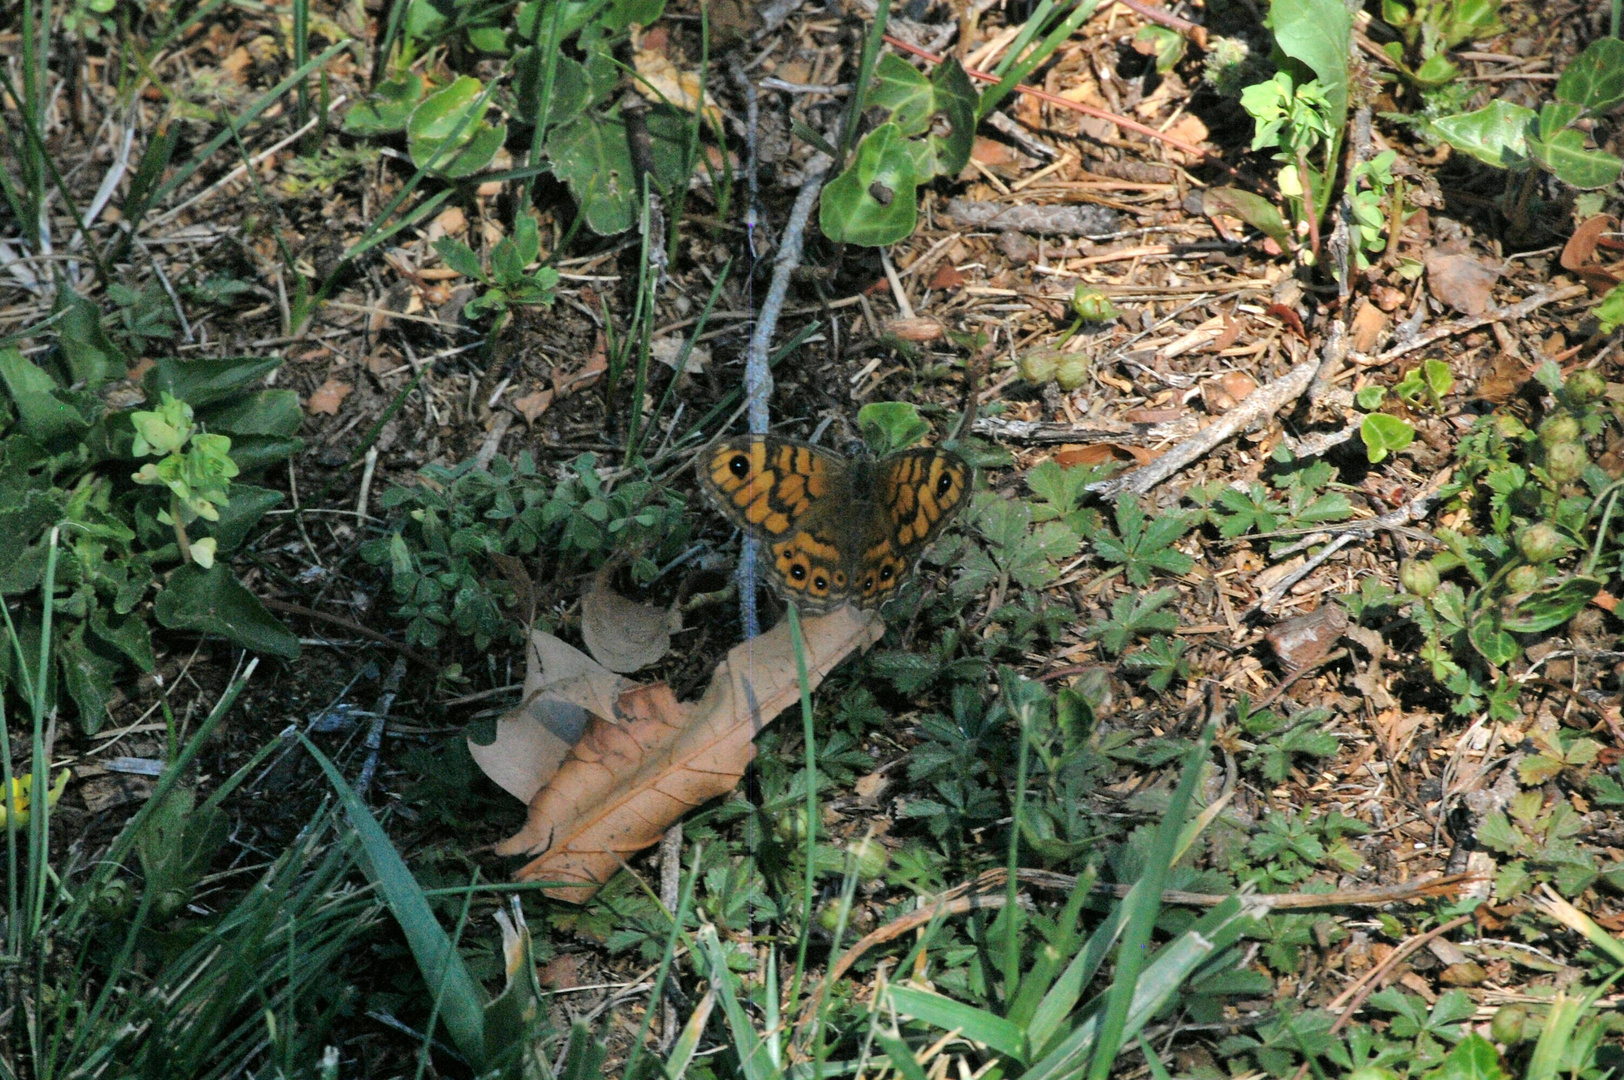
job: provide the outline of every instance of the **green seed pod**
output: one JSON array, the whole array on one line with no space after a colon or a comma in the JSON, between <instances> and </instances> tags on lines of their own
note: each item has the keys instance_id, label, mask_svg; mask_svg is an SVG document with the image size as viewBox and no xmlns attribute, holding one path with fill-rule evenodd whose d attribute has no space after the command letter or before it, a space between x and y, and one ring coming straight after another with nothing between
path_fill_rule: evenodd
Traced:
<instances>
[{"instance_id":1,"label":"green seed pod","mask_svg":"<svg viewBox=\"0 0 1624 1080\"><path fill-rule=\"evenodd\" d=\"M1560 442L1548 446L1545 455L1545 469L1552 480L1558 483L1569 483L1579 478L1589 463L1588 457L1582 445L1577 442Z\"/></svg>"},{"instance_id":2,"label":"green seed pod","mask_svg":"<svg viewBox=\"0 0 1624 1080\"><path fill-rule=\"evenodd\" d=\"M807 834L806 826L807 818L805 806L795 806L781 811L775 817L775 830L781 839L790 843L801 843L805 841Z\"/></svg>"},{"instance_id":3,"label":"green seed pod","mask_svg":"<svg viewBox=\"0 0 1624 1080\"><path fill-rule=\"evenodd\" d=\"M1440 585L1440 573L1430 560L1405 560L1400 566L1400 580L1406 591L1418 597L1425 598L1430 597Z\"/></svg>"},{"instance_id":4,"label":"green seed pod","mask_svg":"<svg viewBox=\"0 0 1624 1080\"><path fill-rule=\"evenodd\" d=\"M1020 358L1017 365L1024 379L1032 383L1042 385L1054 380L1061 356L1052 350L1039 349L1028 353Z\"/></svg>"},{"instance_id":5,"label":"green seed pod","mask_svg":"<svg viewBox=\"0 0 1624 1080\"><path fill-rule=\"evenodd\" d=\"M1578 420L1569 414L1558 414L1548 418L1539 426L1539 438L1542 445L1548 447L1561 443L1575 442L1581 435Z\"/></svg>"},{"instance_id":6,"label":"green seed pod","mask_svg":"<svg viewBox=\"0 0 1624 1080\"><path fill-rule=\"evenodd\" d=\"M1545 575L1539 567L1526 564L1515 568L1508 573L1506 580L1506 586L1510 593L1516 595L1529 593L1536 589L1544 581Z\"/></svg>"},{"instance_id":7,"label":"green seed pod","mask_svg":"<svg viewBox=\"0 0 1624 1080\"><path fill-rule=\"evenodd\" d=\"M1524 1028L1529 1018L1526 1010L1519 1005L1503 1005L1495 1011L1490 1023L1490 1032L1492 1040L1507 1046L1515 1045L1522 1040Z\"/></svg>"},{"instance_id":8,"label":"green seed pod","mask_svg":"<svg viewBox=\"0 0 1624 1080\"><path fill-rule=\"evenodd\" d=\"M885 847L871 837L853 843L846 850L851 857L853 869L859 881L869 882L881 877L889 862L889 853Z\"/></svg>"},{"instance_id":9,"label":"green seed pod","mask_svg":"<svg viewBox=\"0 0 1624 1080\"><path fill-rule=\"evenodd\" d=\"M1061 389L1067 391L1075 390L1087 381L1091 371L1092 363L1089 357L1078 354L1071 354L1061 361L1054 375Z\"/></svg>"},{"instance_id":10,"label":"green seed pod","mask_svg":"<svg viewBox=\"0 0 1624 1080\"><path fill-rule=\"evenodd\" d=\"M1564 386L1565 393L1569 400L1577 404L1583 404L1598 399L1606 393L1606 380L1601 374L1594 370L1587 369L1576 372L1568 377Z\"/></svg>"},{"instance_id":11,"label":"green seed pod","mask_svg":"<svg viewBox=\"0 0 1624 1080\"><path fill-rule=\"evenodd\" d=\"M1519 551L1528 562L1538 565L1546 563L1557 558L1567 551L1569 544L1556 528L1546 523L1541 522L1524 527L1517 533L1516 540Z\"/></svg>"},{"instance_id":12,"label":"green seed pod","mask_svg":"<svg viewBox=\"0 0 1624 1080\"><path fill-rule=\"evenodd\" d=\"M1103 322L1116 319L1119 313L1102 291L1094 287L1080 283L1075 287L1071 302L1072 309L1079 318L1091 322Z\"/></svg>"}]
</instances>

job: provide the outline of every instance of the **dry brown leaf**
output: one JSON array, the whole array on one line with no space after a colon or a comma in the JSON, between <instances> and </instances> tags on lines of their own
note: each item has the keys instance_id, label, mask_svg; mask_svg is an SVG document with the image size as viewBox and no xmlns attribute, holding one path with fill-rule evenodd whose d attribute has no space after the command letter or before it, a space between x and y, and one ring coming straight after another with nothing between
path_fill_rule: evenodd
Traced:
<instances>
[{"instance_id":1,"label":"dry brown leaf","mask_svg":"<svg viewBox=\"0 0 1624 1080\"><path fill-rule=\"evenodd\" d=\"M1070 468L1079 465L1093 467L1113 462L1127 462L1140 467L1158 458L1159 453L1140 447L1111 442L1102 442L1084 445L1063 447L1053 455L1053 460L1062 467Z\"/></svg>"},{"instance_id":2,"label":"dry brown leaf","mask_svg":"<svg viewBox=\"0 0 1624 1080\"><path fill-rule=\"evenodd\" d=\"M1428 290L1437 300L1462 314L1476 316L1483 314L1491 306L1491 290L1499 275L1498 271L1466 252L1435 249L1428 252L1424 259Z\"/></svg>"},{"instance_id":3,"label":"dry brown leaf","mask_svg":"<svg viewBox=\"0 0 1624 1080\"><path fill-rule=\"evenodd\" d=\"M554 390L538 390L513 400L513 406L528 425L532 425L550 406L554 398Z\"/></svg>"},{"instance_id":4,"label":"dry brown leaf","mask_svg":"<svg viewBox=\"0 0 1624 1080\"><path fill-rule=\"evenodd\" d=\"M1375 350L1382 334L1386 328L1388 320L1382 309L1365 299L1361 299L1356 306L1353 318L1349 328L1349 350L1358 353L1369 353Z\"/></svg>"},{"instance_id":5,"label":"dry brown leaf","mask_svg":"<svg viewBox=\"0 0 1624 1080\"><path fill-rule=\"evenodd\" d=\"M686 340L682 335L672 334L653 340L650 345L650 355L669 368L675 371ZM692 375L702 373L710 361L712 355L708 346L696 343L683 362L683 373Z\"/></svg>"},{"instance_id":6,"label":"dry brown leaf","mask_svg":"<svg viewBox=\"0 0 1624 1080\"><path fill-rule=\"evenodd\" d=\"M468 738L469 754L493 782L526 803L553 778L565 756L587 727L589 715L617 718L616 699L633 685L553 635L532 630L522 705L498 719L495 741L483 746Z\"/></svg>"},{"instance_id":7,"label":"dry brown leaf","mask_svg":"<svg viewBox=\"0 0 1624 1080\"><path fill-rule=\"evenodd\" d=\"M329 377L320 387L310 395L306 406L308 411L313 414L336 415L344 400L354 389L352 385Z\"/></svg>"},{"instance_id":8,"label":"dry brown leaf","mask_svg":"<svg viewBox=\"0 0 1624 1080\"><path fill-rule=\"evenodd\" d=\"M551 782L531 800L527 822L518 834L495 846L498 855L539 855L515 875L521 880L569 882L544 890L552 898L584 903L634 853L657 842L667 827L689 810L734 788L754 752L753 737L799 696L795 657L787 620L771 631L731 650L700 701L680 705L665 683L637 686L620 695L617 710L628 720L618 725L595 715ZM803 622L804 649L809 681L813 687L846 656L877 641L885 628L877 614L847 608Z\"/></svg>"},{"instance_id":9,"label":"dry brown leaf","mask_svg":"<svg viewBox=\"0 0 1624 1080\"><path fill-rule=\"evenodd\" d=\"M634 601L610 589L605 573L595 577L592 587L582 598L582 637L591 655L611 671L627 674L635 672L659 660L669 650L672 630L680 627L680 615Z\"/></svg>"},{"instance_id":10,"label":"dry brown leaf","mask_svg":"<svg viewBox=\"0 0 1624 1080\"><path fill-rule=\"evenodd\" d=\"M703 103L703 112L707 119L720 124L721 112L714 104L704 101L702 81L697 71L683 71L666 55L652 49L641 49L634 53L634 66L640 78L632 82L638 93L654 104L668 104L692 113Z\"/></svg>"},{"instance_id":11,"label":"dry brown leaf","mask_svg":"<svg viewBox=\"0 0 1624 1080\"><path fill-rule=\"evenodd\" d=\"M1589 218L1576 229L1564 246L1560 256L1560 265L1571 271L1577 271L1590 261L1602 236L1614 226L1614 219L1609 215L1601 214Z\"/></svg>"},{"instance_id":12,"label":"dry brown leaf","mask_svg":"<svg viewBox=\"0 0 1624 1080\"><path fill-rule=\"evenodd\" d=\"M968 279L949 262L945 262L936 269L926 288L935 291L957 290L967 284Z\"/></svg>"}]
</instances>

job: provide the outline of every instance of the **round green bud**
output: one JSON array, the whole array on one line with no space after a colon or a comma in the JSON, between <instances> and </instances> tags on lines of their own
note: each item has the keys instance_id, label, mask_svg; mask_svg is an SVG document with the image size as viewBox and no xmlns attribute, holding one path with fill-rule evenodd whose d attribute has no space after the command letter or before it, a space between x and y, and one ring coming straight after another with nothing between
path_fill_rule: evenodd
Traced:
<instances>
[{"instance_id":1,"label":"round green bud","mask_svg":"<svg viewBox=\"0 0 1624 1080\"><path fill-rule=\"evenodd\" d=\"M807 816L805 807L797 805L780 811L775 818L775 830L781 839L790 843L800 843L805 841L807 834Z\"/></svg>"},{"instance_id":2,"label":"round green bud","mask_svg":"<svg viewBox=\"0 0 1624 1080\"><path fill-rule=\"evenodd\" d=\"M865 838L848 846L847 851L851 858L851 864L859 881L870 882L880 877L888 866L890 856L888 850L881 844L872 838Z\"/></svg>"},{"instance_id":3,"label":"round green bud","mask_svg":"<svg viewBox=\"0 0 1624 1080\"><path fill-rule=\"evenodd\" d=\"M1566 442L1573 442L1579 439L1581 433L1578 420L1569 414L1558 414L1548 418L1539 426L1539 438L1541 443L1547 447Z\"/></svg>"},{"instance_id":4,"label":"round green bud","mask_svg":"<svg viewBox=\"0 0 1624 1080\"><path fill-rule=\"evenodd\" d=\"M1020 357L1017 365L1023 378L1032 383L1042 385L1053 380L1060 362L1060 356L1051 350L1035 350Z\"/></svg>"},{"instance_id":5,"label":"round green bud","mask_svg":"<svg viewBox=\"0 0 1624 1080\"><path fill-rule=\"evenodd\" d=\"M1525 564L1515 568L1508 573L1506 580L1506 586L1511 594L1525 594L1533 591L1544 581L1545 575L1539 567Z\"/></svg>"},{"instance_id":6,"label":"round green bud","mask_svg":"<svg viewBox=\"0 0 1624 1080\"><path fill-rule=\"evenodd\" d=\"M1574 372L1565 382L1564 389L1567 397L1575 403L1582 404L1598 399L1606 393L1606 380L1599 372L1589 369Z\"/></svg>"},{"instance_id":7,"label":"round green bud","mask_svg":"<svg viewBox=\"0 0 1624 1080\"><path fill-rule=\"evenodd\" d=\"M1518 531L1516 538L1518 550L1527 561L1536 565L1550 562L1565 553L1569 546L1567 541L1556 528L1546 523L1541 522L1527 526Z\"/></svg>"},{"instance_id":8,"label":"round green bud","mask_svg":"<svg viewBox=\"0 0 1624 1080\"><path fill-rule=\"evenodd\" d=\"M1403 562L1400 568L1400 581L1407 592L1418 597L1425 598L1430 597L1440 585L1440 573L1430 560L1423 561L1411 559Z\"/></svg>"},{"instance_id":9,"label":"round green bud","mask_svg":"<svg viewBox=\"0 0 1624 1080\"><path fill-rule=\"evenodd\" d=\"M1101 322L1112 320L1118 317L1118 313L1110 301L1100 289L1080 283L1075 287L1071 302L1071 306L1075 314L1084 321Z\"/></svg>"},{"instance_id":10,"label":"round green bud","mask_svg":"<svg viewBox=\"0 0 1624 1080\"><path fill-rule=\"evenodd\" d=\"M832 901L822 906L815 915L815 921L818 927L826 933L832 935L839 929L840 920L839 901Z\"/></svg>"},{"instance_id":11,"label":"round green bud","mask_svg":"<svg viewBox=\"0 0 1624 1080\"><path fill-rule=\"evenodd\" d=\"M1490 1033L1493 1040L1507 1046L1514 1045L1521 1041L1528 1016L1527 1010L1520 1006L1507 1004L1500 1007L1496 1010L1490 1022Z\"/></svg>"},{"instance_id":12,"label":"round green bud","mask_svg":"<svg viewBox=\"0 0 1624 1080\"><path fill-rule=\"evenodd\" d=\"M1092 367L1092 358L1078 354L1069 354L1059 364L1055 373L1055 379L1062 390L1069 391L1077 389L1088 380Z\"/></svg>"},{"instance_id":13,"label":"round green bud","mask_svg":"<svg viewBox=\"0 0 1624 1080\"><path fill-rule=\"evenodd\" d=\"M1545 457L1545 470L1555 483L1569 483L1578 479L1590 462L1583 446L1577 442L1560 442L1547 446Z\"/></svg>"}]
</instances>

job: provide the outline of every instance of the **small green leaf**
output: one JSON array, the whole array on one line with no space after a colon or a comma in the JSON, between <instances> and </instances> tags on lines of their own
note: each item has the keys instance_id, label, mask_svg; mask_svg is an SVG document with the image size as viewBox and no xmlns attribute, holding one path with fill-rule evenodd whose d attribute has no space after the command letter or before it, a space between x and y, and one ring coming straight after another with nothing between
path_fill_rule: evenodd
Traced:
<instances>
[{"instance_id":1,"label":"small green leaf","mask_svg":"<svg viewBox=\"0 0 1624 1080\"><path fill-rule=\"evenodd\" d=\"M1600 333L1609 334L1624 323L1624 285L1618 285L1610 289L1595 309L1595 314L1600 322Z\"/></svg>"},{"instance_id":2,"label":"small green leaf","mask_svg":"<svg viewBox=\"0 0 1624 1080\"><path fill-rule=\"evenodd\" d=\"M899 56L889 53L882 57L876 67L876 84L869 97L869 102L891 111L890 119L906 138L926 132L935 108L934 94L930 79Z\"/></svg>"},{"instance_id":3,"label":"small green leaf","mask_svg":"<svg viewBox=\"0 0 1624 1080\"><path fill-rule=\"evenodd\" d=\"M1592 42L1581 54L1568 64L1557 84L1556 93L1557 100L1578 105L1588 114L1594 115L1606 112L1624 100L1624 42L1612 37L1601 37Z\"/></svg>"},{"instance_id":4,"label":"small green leaf","mask_svg":"<svg viewBox=\"0 0 1624 1080\"><path fill-rule=\"evenodd\" d=\"M1504 618L1503 625L1506 630L1518 633L1540 633L1565 624L1589 603L1601 590L1604 583L1592 577L1575 576L1559 582L1544 586L1528 594L1516 603L1511 614Z\"/></svg>"},{"instance_id":5,"label":"small green leaf","mask_svg":"<svg viewBox=\"0 0 1624 1080\"><path fill-rule=\"evenodd\" d=\"M850 166L824 188L820 209L820 227L829 239L873 248L897 242L911 234L917 219L917 184L913 162L898 126L887 122L874 129L861 143Z\"/></svg>"},{"instance_id":6,"label":"small green leaf","mask_svg":"<svg viewBox=\"0 0 1624 1080\"><path fill-rule=\"evenodd\" d=\"M466 243L451 237L443 237L436 240L433 246L446 266L466 278L476 281L482 281L487 278L477 256Z\"/></svg>"},{"instance_id":7,"label":"small green leaf","mask_svg":"<svg viewBox=\"0 0 1624 1080\"><path fill-rule=\"evenodd\" d=\"M602 118L588 113L552 130L547 139L548 156L555 172L568 186L593 232L604 237L624 232L634 225L637 195L633 182L633 169L623 123L614 115Z\"/></svg>"},{"instance_id":8,"label":"small green leaf","mask_svg":"<svg viewBox=\"0 0 1624 1080\"><path fill-rule=\"evenodd\" d=\"M480 80L461 75L451 83L428 96L413 110L407 125L408 147L414 165L454 178L467 176L486 168L506 138L506 124L490 124L483 118L490 107Z\"/></svg>"},{"instance_id":9,"label":"small green leaf","mask_svg":"<svg viewBox=\"0 0 1624 1080\"><path fill-rule=\"evenodd\" d=\"M916 443L930 431L929 424L920 417L916 405L908 402L871 402L861 408L858 415L859 426L869 447L878 455L906 448Z\"/></svg>"},{"instance_id":10,"label":"small green leaf","mask_svg":"<svg viewBox=\"0 0 1624 1080\"><path fill-rule=\"evenodd\" d=\"M374 93L346 112L343 126L347 133L363 136L372 136L404 130L412 111L422 97L424 81L421 75L408 71L379 83Z\"/></svg>"},{"instance_id":11,"label":"small green leaf","mask_svg":"<svg viewBox=\"0 0 1624 1080\"><path fill-rule=\"evenodd\" d=\"M1537 115L1532 109L1497 99L1483 108L1472 112L1444 117L1432 122L1433 129L1453 147L1491 165L1502 168L1512 168L1525 164L1528 158L1528 135L1536 123Z\"/></svg>"},{"instance_id":12,"label":"small green leaf","mask_svg":"<svg viewBox=\"0 0 1624 1080\"><path fill-rule=\"evenodd\" d=\"M1586 149L1584 133L1572 127L1558 131L1547 139L1530 135L1526 141L1529 156L1565 183L1582 190L1598 189L1612 185L1624 170L1624 161L1606 152Z\"/></svg>"},{"instance_id":13,"label":"small green leaf","mask_svg":"<svg viewBox=\"0 0 1624 1080\"><path fill-rule=\"evenodd\" d=\"M1468 629L1468 636L1473 646L1491 665L1502 666L1510 662L1520 655L1521 649L1515 638L1499 625L1495 613L1490 609L1475 614Z\"/></svg>"},{"instance_id":14,"label":"small green leaf","mask_svg":"<svg viewBox=\"0 0 1624 1080\"><path fill-rule=\"evenodd\" d=\"M1361 437L1366 447L1369 461L1374 464L1384 460L1388 455L1405 449L1415 438L1415 428L1399 418L1383 413L1373 413L1364 417L1360 429Z\"/></svg>"},{"instance_id":15,"label":"small green leaf","mask_svg":"<svg viewBox=\"0 0 1624 1080\"><path fill-rule=\"evenodd\" d=\"M1292 244L1291 230L1275 205L1263 197L1239 188L1227 187L1210 189L1203 194L1202 212L1209 216L1220 213L1240 218L1285 248Z\"/></svg>"}]
</instances>

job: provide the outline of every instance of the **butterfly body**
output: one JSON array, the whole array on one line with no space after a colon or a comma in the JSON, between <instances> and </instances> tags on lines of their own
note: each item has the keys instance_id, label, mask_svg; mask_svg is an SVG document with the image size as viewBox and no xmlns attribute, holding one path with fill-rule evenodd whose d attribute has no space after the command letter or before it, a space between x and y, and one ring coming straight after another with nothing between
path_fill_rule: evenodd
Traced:
<instances>
[{"instance_id":1,"label":"butterfly body","mask_svg":"<svg viewBox=\"0 0 1624 1080\"><path fill-rule=\"evenodd\" d=\"M808 612L827 612L848 603L873 608L892 597L917 559L962 506L968 494L970 469L960 456L941 449L908 449L878 458L846 458L812 445L769 436L749 436L722 441L701 457L698 468L701 486L727 517L767 546L766 573L782 593Z\"/></svg>"}]
</instances>

